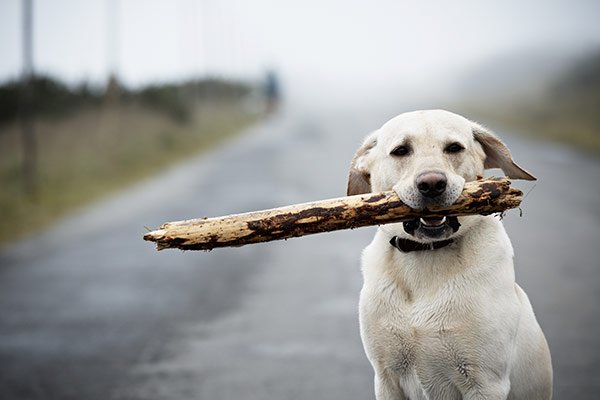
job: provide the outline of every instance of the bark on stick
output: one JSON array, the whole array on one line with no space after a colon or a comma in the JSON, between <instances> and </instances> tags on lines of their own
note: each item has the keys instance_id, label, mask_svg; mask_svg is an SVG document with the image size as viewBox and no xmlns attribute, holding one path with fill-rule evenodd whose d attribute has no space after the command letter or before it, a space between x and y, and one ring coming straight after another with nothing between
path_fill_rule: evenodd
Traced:
<instances>
[{"instance_id":1,"label":"bark on stick","mask_svg":"<svg viewBox=\"0 0 600 400\"><path fill-rule=\"evenodd\" d=\"M169 248L178 248L184 250L210 250L221 247L242 246L248 244L278 240L318 233L398 222L421 217L446 216L459 216L479 214L487 215L518 207L522 199L522 191L510 187L510 181L505 178L492 178L466 183L463 192L454 204L444 209L433 209L415 210L404 204L393 191L344 197L259 211L220 217L195 219L165 223L159 229L143 235L145 240L156 242L158 250Z\"/></svg>"}]
</instances>

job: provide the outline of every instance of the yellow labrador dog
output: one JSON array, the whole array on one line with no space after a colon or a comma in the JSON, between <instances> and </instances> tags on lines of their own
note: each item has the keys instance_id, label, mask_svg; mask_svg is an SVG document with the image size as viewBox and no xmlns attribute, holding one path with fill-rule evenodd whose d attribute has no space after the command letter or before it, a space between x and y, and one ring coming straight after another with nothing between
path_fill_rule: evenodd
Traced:
<instances>
[{"instance_id":1,"label":"yellow labrador dog","mask_svg":"<svg viewBox=\"0 0 600 400\"><path fill-rule=\"evenodd\" d=\"M498 217L491 216L428 218L381 226L362 257L364 283L360 298L360 317L361 335L366 353L375 371L376 400L501 399L550 399L552 394L552 370L549 349L526 294L515 282L512 245ZM514 162L507 147L489 130L461 116L442 110L430 110L406 113L394 118L366 138L354 157L349 175L348 195L377 191L394 190L406 204L418 209L433 205L449 205L457 199L466 181L476 180L488 168L501 168L509 178L532 180L536 179Z\"/></svg>"}]
</instances>

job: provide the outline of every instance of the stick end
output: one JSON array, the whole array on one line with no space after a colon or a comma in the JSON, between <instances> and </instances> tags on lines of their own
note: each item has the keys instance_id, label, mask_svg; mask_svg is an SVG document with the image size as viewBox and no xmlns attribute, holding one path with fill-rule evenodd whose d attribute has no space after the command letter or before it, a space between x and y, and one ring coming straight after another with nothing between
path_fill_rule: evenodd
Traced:
<instances>
[{"instance_id":1,"label":"stick end","mask_svg":"<svg viewBox=\"0 0 600 400\"><path fill-rule=\"evenodd\" d=\"M164 238L165 232L165 230L161 229L157 229L159 230L152 231L145 234L144 233L143 239L147 241L151 241L156 242L160 240L162 238Z\"/></svg>"}]
</instances>

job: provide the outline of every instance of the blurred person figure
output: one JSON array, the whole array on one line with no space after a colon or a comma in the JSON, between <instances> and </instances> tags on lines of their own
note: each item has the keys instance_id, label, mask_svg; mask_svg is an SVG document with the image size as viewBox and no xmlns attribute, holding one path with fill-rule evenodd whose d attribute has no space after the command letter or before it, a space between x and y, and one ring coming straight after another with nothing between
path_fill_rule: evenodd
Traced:
<instances>
[{"instance_id":1,"label":"blurred person figure","mask_svg":"<svg viewBox=\"0 0 600 400\"><path fill-rule=\"evenodd\" d=\"M266 74L264 85L264 91L266 102L266 110L268 114L273 113L277 108L279 103L280 97L280 85L278 77L275 71L269 69Z\"/></svg>"}]
</instances>

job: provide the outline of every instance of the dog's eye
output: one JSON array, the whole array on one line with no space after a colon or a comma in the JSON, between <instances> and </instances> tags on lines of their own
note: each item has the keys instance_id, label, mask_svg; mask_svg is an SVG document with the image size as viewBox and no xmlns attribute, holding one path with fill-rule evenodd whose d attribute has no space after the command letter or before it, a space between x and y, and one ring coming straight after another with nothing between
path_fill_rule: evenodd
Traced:
<instances>
[{"instance_id":1,"label":"dog's eye","mask_svg":"<svg viewBox=\"0 0 600 400\"><path fill-rule=\"evenodd\" d=\"M409 154L410 153L410 149L409 147L405 145L401 145L401 146L396 147L390 154L394 156L405 156Z\"/></svg>"},{"instance_id":2,"label":"dog's eye","mask_svg":"<svg viewBox=\"0 0 600 400\"><path fill-rule=\"evenodd\" d=\"M460 144L455 142L447 146L444 150L447 153L452 153L450 154L457 153L458 153L464 150L464 147Z\"/></svg>"}]
</instances>

